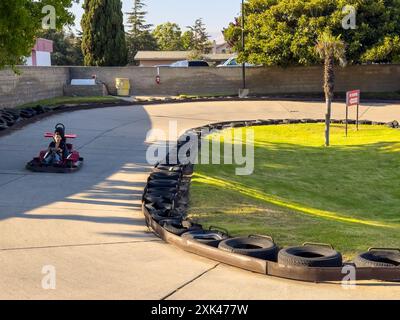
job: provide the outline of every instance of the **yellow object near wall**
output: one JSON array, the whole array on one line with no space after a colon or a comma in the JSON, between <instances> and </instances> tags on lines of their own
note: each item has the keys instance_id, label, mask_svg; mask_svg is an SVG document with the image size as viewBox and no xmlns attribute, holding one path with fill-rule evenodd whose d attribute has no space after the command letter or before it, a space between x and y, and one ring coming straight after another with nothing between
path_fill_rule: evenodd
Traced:
<instances>
[{"instance_id":1,"label":"yellow object near wall","mask_svg":"<svg viewBox=\"0 0 400 320\"><path fill-rule=\"evenodd\" d=\"M119 96L129 96L130 94L130 80L127 78L116 78L116 87L118 95Z\"/></svg>"}]
</instances>

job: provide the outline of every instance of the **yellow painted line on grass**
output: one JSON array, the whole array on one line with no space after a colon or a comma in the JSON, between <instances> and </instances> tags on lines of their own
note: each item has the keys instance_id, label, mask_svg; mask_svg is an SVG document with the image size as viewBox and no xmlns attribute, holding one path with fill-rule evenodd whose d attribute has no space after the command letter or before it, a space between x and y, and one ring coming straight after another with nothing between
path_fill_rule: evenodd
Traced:
<instances>
[{"instance_id":1,"label":"yellow painted line on grass","mask_svg":"<svg viewBox=\"0 0 400 320\"><path fill-rule=\"evenodd\" d=\"M239 192L241 194L270 203L275 205L304 213L310 215L328 219L350 223L358 224L376 227L392 228L396 228L396 226L386 224L378 222L359 219L351 217L341 216L333 212L306 207L304 205L293 202L289 202L286 200L280 199L251 188L248 187L235 182L214 178L197 173L194 176L194 181L205 184L219 187Z\"/></svg>"}]
</instances>

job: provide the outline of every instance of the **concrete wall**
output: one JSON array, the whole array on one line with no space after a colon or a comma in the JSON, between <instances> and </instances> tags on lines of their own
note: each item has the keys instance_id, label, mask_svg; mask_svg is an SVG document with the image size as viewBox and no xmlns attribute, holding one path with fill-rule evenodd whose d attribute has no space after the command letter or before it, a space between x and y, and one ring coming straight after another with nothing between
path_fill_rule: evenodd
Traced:
<instances>
[{"instance_id":1,"label":"concrete wall","mask_svg":"<svg viewBox=\"0 0 400 320\"><path fill-rule=\"evenodd\" d=\"M115 93L115 77L129 78L131 82L131 95L166 95L189 94L237 94L238 90L242 85L241 68L160 68L161 84L156 84L155 78L157 74L157 68L140 68L134 67L114 68L71 67L71 74L72 78L90 78L92 74L96 74L98 79L106 83L110 92ZM275 68L248 68L247 73L247 85L253 94L315 93L321 92L323 84L323 67L317 67ZM400 90L400 65L369 65L367 66L351 66L344 68L337 68L336 75L336 92L342 92L356 88L360 89L364 92L392 92Z\"/></svg>"},{"instance_id":2,"label":"concrete wall","mask_svg":"<svg viewBox=\"0 0 400 320\"><path fill-rule=\"evenodd\" d=\"M0 71L0 107L13 107L22 104L63 95L63 87L69 80L69 67L25 67L18 67L21 73L20 75L16 75L13 71L8 69Z\"/></svg>"},{"instance_id":3,"label":"concrete wall","mask_svg":"<svg viewBox=\"0 0 400 320\"><path fill-rule=\"evenodd\" d=\"M98 80L105 82L110 94L116 94L115 83L115 77L129 78L131 83L131 95L138 95L221 94L237 94L242 84L241 75L241 68L160 68L161 84L156 84L157 68L145 67L51 67L47 68L27 67L20 67L22 75L15 75L9 70L0 71L0 106L11 106L47 98L63 95L63 86L73 78L91 78L96 73ZM323 71L322 67L275 68L248 68L247 73L247 85L253 94L316 93L322 91L322 79ZM344 68L337 68L336 75L336 92L343 92L353 89L360 89L364 92L391 92L400 91L400 65L370 65L368 66L351 66Z\"/></svg>"}]
</instances>

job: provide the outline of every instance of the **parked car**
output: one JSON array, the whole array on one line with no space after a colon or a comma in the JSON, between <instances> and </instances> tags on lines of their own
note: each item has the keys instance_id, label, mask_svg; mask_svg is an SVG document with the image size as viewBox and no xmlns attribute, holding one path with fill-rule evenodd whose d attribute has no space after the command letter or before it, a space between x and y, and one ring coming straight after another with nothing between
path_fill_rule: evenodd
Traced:
<instances>
[{"instance_id":1,"label":"parked car","mask_svg":"<svg viewBox=\"0 0 400 320\"><path fill-rule=\"evenodd\" d=\"M184 61L179 61L172 64L171 63L170 67L180 68L179 67L183 68L194 67L209 67L209 65L206 61L198 60L191 60L193 61L186 60L182 60Z\"/></svg>"},{"instance_id":2,"label":"parked car","mask_svg":"<svg viewBox=\"0 0 400 320\"><path fill-rule=\"evenodd\" d=\"M225 61L224 63L217 66L218 68L223 67L242 67L242 64L237 62L237 58L236 57L232 57ZM256 65L248 63L245 63L246 67L255 67Z\"/></svg>"}]
</instances>

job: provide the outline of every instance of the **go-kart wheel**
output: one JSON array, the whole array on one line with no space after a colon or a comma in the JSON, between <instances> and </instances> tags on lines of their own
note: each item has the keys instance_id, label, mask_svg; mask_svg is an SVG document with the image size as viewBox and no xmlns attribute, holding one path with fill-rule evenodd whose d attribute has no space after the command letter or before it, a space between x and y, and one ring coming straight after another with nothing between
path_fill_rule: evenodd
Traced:
<instances>
[{"instance_id":1,"label":"go-kart wheel","mask_svg":"<svg viewBox=\"0 0 400 320\"><path fill-rule=\"evenodd\" d=\"M74 162L72 160L68 160L66 163L66 167L71 169L74 168Z\"/></svg>"}]
</instances>

